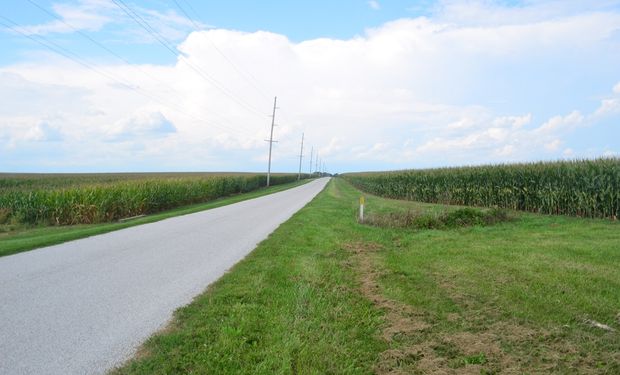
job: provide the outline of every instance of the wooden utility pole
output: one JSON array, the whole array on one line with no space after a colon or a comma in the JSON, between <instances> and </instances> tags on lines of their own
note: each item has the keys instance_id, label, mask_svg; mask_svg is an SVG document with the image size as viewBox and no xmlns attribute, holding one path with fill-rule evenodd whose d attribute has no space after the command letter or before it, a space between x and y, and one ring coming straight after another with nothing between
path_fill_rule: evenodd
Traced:
<instances>
[{"instance_id":1,"label":"wooden utility pole","mask_svg":"<svg viewBox=\"0 0 620 375\"><path fill-rule=\"evenodd\" d=\"M317 150L316 161L315 166L315 170L318 174L319 170L318 168L319 162L319 153Z\"/></svg>"},{"instance_id":2,"label":"wooden utility pole","mask_svg":"<svg viewBox=\"0 0 620 375\"><path fill-rule=\"evenodd\" d=\"M268 164L267 181L266 186L269 187L270 185L271 163L272 153L272 146L274 142L278 142L273 140L273 132L275 124L275 113L277 108L276 105L277 101L277 97L274 97L274 104L273 108L272 119L270 135L270 139L265 141L269 142L269 157Z\"/></svg>"},{"instance_id":3,"label":"wooden utility pole","mask_svg":"<svg viewBox=\"0 0 620 375\"><path fill-rule=\"evenodd\" d=\"M299 158L300 158L299 162L299 166L298 179L299 181L301 178L301 172L303 155L304 139L304 133L302 133L301 148Z\"/></svg>"}]
</instances>

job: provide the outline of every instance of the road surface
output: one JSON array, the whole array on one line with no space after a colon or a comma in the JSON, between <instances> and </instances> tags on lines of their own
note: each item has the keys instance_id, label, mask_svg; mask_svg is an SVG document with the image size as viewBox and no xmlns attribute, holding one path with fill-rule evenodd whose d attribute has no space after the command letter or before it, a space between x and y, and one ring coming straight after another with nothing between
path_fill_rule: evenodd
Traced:
<instances>
[{"instance_id":1,"label":"road surface","mask_svg":"<svg viewBox=\"0 0 620 375\"><path fill-rule=\"evenodd\" d=\"M166 325L175 309L186 304L250 252L275 229L305 205L323 189L329 179L323 178L286 191L210 210L125 229L76 241L0 258L0 374L102 374L130 358L141 343L153 333Z\"/></svg>"}]
</instances>

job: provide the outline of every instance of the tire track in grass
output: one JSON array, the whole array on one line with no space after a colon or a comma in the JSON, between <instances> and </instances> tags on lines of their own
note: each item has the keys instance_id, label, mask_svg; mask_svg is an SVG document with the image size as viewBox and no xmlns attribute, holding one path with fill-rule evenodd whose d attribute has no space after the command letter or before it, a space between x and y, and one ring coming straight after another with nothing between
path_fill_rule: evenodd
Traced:
<instances>
[{"instance_id":1,"label":"tire track in grass","mask_svg":"<svg viewBox=\"0 0 620 375\"><path fill-rule=\"evenodd\" d=\"M382 245L370 242L349 242L342 245L342 249L351 254L353 262L349 265L355 268L361 294L384 312L384 322L381 337L391 347L380 354L374 370L379 375L389 375L418 373L429 374L492 374L501 369L501 373L516 374L523 370L515 358L501 349L501 340L522 341L535 338L537 333L524 327L503 323L495 324L480 332L434 333L432 325L425 318L425 313L409 305L387 297L382 294L379 279L388 272L380 268L378 252L384 249ZM453 314L452 320L464 319L458 314Z\"/></svg>"}]
</instances>

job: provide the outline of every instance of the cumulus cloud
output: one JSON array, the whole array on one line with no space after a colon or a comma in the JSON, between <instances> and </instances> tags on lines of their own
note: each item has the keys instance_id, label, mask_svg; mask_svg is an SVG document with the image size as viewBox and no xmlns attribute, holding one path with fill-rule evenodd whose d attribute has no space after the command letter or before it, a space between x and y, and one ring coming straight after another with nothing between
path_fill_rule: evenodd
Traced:
<instances>
[{"instance_id":1,"label":"cumulus cloud","mask_svg":"<svg viewBox=\"0 0 620 375\"><path fill-rule=\"evenodd\" d=\"M177 132L175 127L160 111L152 111L147 109L143 109L136 112L129 117L119 120L107 131L108 139L116 141L127 140L142 140L146 138L151 138L162 137Z\"/></svg>"},{"instance_id":2,"label":"cumulus cloud","mask_svg":"<svg viewBox=\"0 0 620 375\"><path fill-rule=\"evenodd\" d=\"M560 147L562 143L562 141L558 139L556 139L546 144L545 145L545 149L552 152L555 151L557 151Z\"/></svg>"},{"instance_id":3,"label":"cumulus cloud","mask_svg":"<svg viewBox=\"0 0 620 375\"><path fill-rule=\"evenodd\" d=\"M379 10L381 7L378 1L376 0L370 0L366 3L368 3L369 7L373 9L374 10Z\"/></svg>"},{"instance_id":4,"label":"cumulus cloud","mask_svg":"<svg viewBox=\"0 0 620 375\"><path fill-rule=\"evenodd\" d=\"M118 32L123 34L125 40L128 34L132 34L135 42L156 42L155 38L135 24L135 21L114 3L108 0L79 0L75 2L52 3L52 11L57 19L39 24L16 27L19 32L29 35L43 35L57 33L70 33L81 30L88 31L99 31L108 26L113 25L118 28ZM210 26L189 19L172 10L161 12L156 10L143 8L129 2L128 5L132 11L147 22L161 35L170 40L178 40L183 38L186 34L197 26L205 28Z\"/></svg>"},{"instance_id":5,"label":"cumulus cloud","mask_svg":"<svg viewBox=\"0 0 620 375\"><path fill-rule=\"evenodd\" d=\"M185 159L206 161L195 168L218 169L233 165L235 169L263 170L273 97L277 95L280 108L276 114L274 169L296 170L301 132L306 132L306 146L314 146L330 165L363 170L372 160L381 160L383 169L434 165L461 164L558 157L568 148L577 149L566 137L587 127L598 130L595 112L566 103L583 102L606 94L618 77L610 77L605 90L583 92L590 84L587 72L612 71L620 62L606 38L620 27L620 14L613 12L578 12L573 8L554 13L551 7L525 6L516 8L476 3L471 20L458 14L459 3L446 3L433 16L396 20L368 30L363 34L347 40L322 38L293 43L286 36L265 31L250 32L215 29L191 33L178 47L181 55L174 65L107 65L98 68L130 84L130 88L58 58L41 61L30 61L0 68L0 98L10 100L14 92L33 93L33 101L14 100L15 109L0 114L0 127L10 123L13 129L29 129L46 120L61 130L65 144L75 146L85 164L98 155L96 151L111 147L120 160L128 155L159 161L167 155L177 155L165 160L182 165ZM601 102L602 111L615 117L616 95ZM220 53L236 63L234 67Z\"/></svg>"},{"instance_id":6,"label":"cumulus cloud","mask_svg":"<svg viewBox=\"0 0 620 375\"><path fill-rule=\"evenodd\" d=\"M555 116L550 119L544 123L538 128L536 130L537 133L544 134L551 134L563 132L563 131L572 129L580 124L584 122L584 116L578 111L572 111L571 113L565 116Z\"/></svg>"},{"instance_id":7,"label":"cumulus cloud","mask_svg":"<svg viewBox=\"0 0 620 375\"><path fill-rule=\"evenodd\" d=\"M600 107L596 110L595 115L601 116L604 115L615 114L620 113L620 98L614 98L610 99L605 99L601 101L601 103Z\"/></svg>"},{"instance_id":8,"label":"cumulus cloud","mask_svg":"<svg viewBox=\"0 0 620 375\"><path fill-rule=\"evenodd\" d=\"M84 30L95 31L99 30L105 25L113 20L109 15L114 9L113 3L107 1L97 0L81 0L76 4L56 3L52 5L53 12L62 20L55 20L40 24L24 26L17 28L23 33L30 35L34 34L43 35L50 33L69 33L78 30Z\"/></svg>"}]
</instances>

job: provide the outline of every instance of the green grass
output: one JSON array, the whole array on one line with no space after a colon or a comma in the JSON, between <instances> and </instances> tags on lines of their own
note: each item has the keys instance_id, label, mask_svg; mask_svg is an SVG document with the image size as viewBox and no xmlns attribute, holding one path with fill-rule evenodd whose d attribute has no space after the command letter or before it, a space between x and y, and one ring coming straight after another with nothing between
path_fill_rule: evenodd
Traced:
<instances>
[{"instance_id":1,"label":"green grass","mask_svg":"<svg viewBox=\"0 0 620 375\"><path fill-rule=\"evenodd\" d=\"M0 257L47 246L104 233L137 225L149 223L173 217L192 213L214 208L277 192L291 188L307 182L308 180L284 184L261 189L251 192L218 199L210 202L185 206L124 222L120 222L96 224L85 224L65 226L38 226L20 225L13 226L5 225L0 227L5 232L0 232Z\"/></svg>"},{"instance_id":2,"label":"green grass","mask_svg":"<svg viewBox=\"0 0 620 375\"><path fill-rule=\"evenodd\" d=\"M358 191L341 179L333 179L324 192L284 224L246 258L189 305L178 310L170 327L149 339L138 356L114 373L121 374L338 374L463 372L491 374L506 371L515 373L610 374L620 373L620 225L611 221L513 213L515 220L491 225L442 230L376 227L356 223ZM448 211L454 208L367 196L368 214L411 210ZM589 325L586 318L609 325L617 330L612 333Z\"/></svg>"},{"instance_id":3,"label":"green grass","mask_svg":"<svg viewBox=\"0 0 620 375\"><path fill-rule=\"evenodd\" d=\"M205 203L219 198L252 191L266 186L267 175L258 174L176 173L156 173L154 174L122 174L28 175L0 178L0 224L65 225L107 223L130 217L156 213L192 204ZM276 185L297 181L297 174L277 174L272 176L271 185Z\"/></svg>"}]
</instances>

